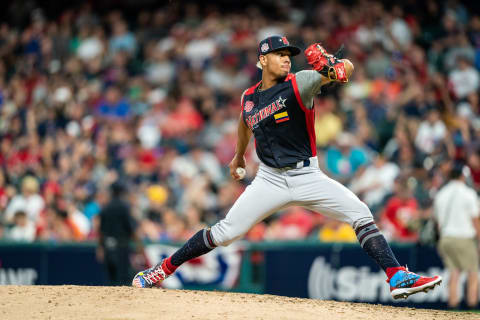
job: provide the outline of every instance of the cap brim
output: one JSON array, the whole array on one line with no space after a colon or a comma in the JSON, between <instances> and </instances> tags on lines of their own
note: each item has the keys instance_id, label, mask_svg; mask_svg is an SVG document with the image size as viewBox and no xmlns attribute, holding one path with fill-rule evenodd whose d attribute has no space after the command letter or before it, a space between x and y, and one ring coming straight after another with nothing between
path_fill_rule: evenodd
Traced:
<instances>
[{"instance_id":1,"label":"cap brim","mask_svg":"<svg viewBox=\"0 0 480 320\"><path fill-rule=\"evenodd\" d=\"M286 46L288 47L284 47L281 49L286 49L290 51L291 52L291 56L295 56L301 53L301 49L297 47L293 46Z\"/></svg>"},{"instance_id":2,"label":"cap brim","mask_svg":"<svg viewBox=\"0 0 480 320\"><path fill-rule=\"evenodd\" d=\"M277 51L286 50L290 51L291 55L291 56L295 56L301 53L301 49L297 47L293 46L286 46L279 48L269 51L265 53L260 53L259 56L261 55L265 55L269 53L275 52Z\"/></svg>"},{"instance_id":3,"label":"cap brim","mask_svg":"<svg viewBox=\"0 0 480 320\"><path fill-rule=\"evenodd\" d=\"M290 51L291 55L291 56L295 56L301 53L301 49L297 47L293 46L284 46L286 47L279 48L275 50L273 50L265 54L267 54L273 52L274 52L282 50L286 50ZM257 68L262 69L262 67L260 61L257 61L256 66Z\"/></svg>"}]
</instances>

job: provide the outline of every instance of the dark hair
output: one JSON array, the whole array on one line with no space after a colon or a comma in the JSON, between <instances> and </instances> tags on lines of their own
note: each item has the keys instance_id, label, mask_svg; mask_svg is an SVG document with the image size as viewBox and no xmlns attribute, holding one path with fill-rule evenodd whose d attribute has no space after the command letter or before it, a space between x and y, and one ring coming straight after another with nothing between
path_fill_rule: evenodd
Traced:
<instances>
[{"instance_id":1,"label":"dark hair","mask_svg":"<svg viewBox=\"0 0 480 320\"><path fill-rule=\"evenodd\" d=\"M452 179L458 179L462 177L463 175L463 164L457 163L455 164L454 164L449 174L449 178Z\"/></svg>"},{"instance_id":2,"label":"dark hair","mask_svg":"<svg viewBox=\"0 0 480 320\"><path fill-rule=\"evenodd\" d=\"M110 188L111 188L111 192L113 196L119 196L123 195L126 191L126 186L122 183L117 181L112 184Z\"/></svg>"},{"instance_id":3,"label":"dark hair","mask_svg":"<svg viewBox=\"0 0 480 320\"><path fill-rule=\"evenodd\" d=\"M14 218L26 217L27 215L25 211L21 210L17 210L14 215Z\"/></svg>"}]
</instances>

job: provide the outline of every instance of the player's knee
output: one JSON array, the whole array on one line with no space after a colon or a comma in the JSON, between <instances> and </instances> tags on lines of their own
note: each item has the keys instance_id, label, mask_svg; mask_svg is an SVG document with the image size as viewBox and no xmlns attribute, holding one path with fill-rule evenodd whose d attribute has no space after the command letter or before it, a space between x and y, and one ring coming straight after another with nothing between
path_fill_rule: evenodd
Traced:
<instances>
[{"instance_id":1,"label":"player's knee","mask_svg":"<svg viewBox=\"0 0 480 320\"><path fill-rule=\"evenodd\" d=\"M356 210L357 214L355 218L351 220L351 226L355 229L356 227L364 225L374 221L373 215L368 207L364 202L360 201L358 201L357 209Z\"/></svg>"},{"instance_id":2,"label":"player's knee","mask_svg":"<svg viewBox=\"0 0 480 320\"><path fill-rule=\"evenodd\" d=\"M369 208L365 203L360 201L360 205L361 207L360 211L362 216L362 218L368 219L372 219L373 217L373 216Z\"/></svg>"},{"instance_id":3,"label":"player's knee","mask_svg":"<svg viewBox=\"0 0 480 320\"><path fill-rule=\"evenodd\" d=\"M211 228L212 237L214 242L217 246L227 246L242 237L245 232L240 228L231 224L227 219L223 219L217 223L213 226Z\"/></svg>"},{"instance_id":4,"label":"player's knee","mask_svg":"<svg viewBox=\"0 0 480 320\"><path fill-rule=\"evenodd\" d=\"M229 239L225 239L221 241L223 242L216 244L219 246L226 247L228 246L234 242L242 237L242 235L239 236L234 238Z\"/></svg>"},{"instance_id":5,"label":"player's knee","mask_svg":"<svg viewBox=\"0 0 480 320\"><path fill-rule=\"evenodd\" d=\"M225 247L228 246L234 242L242 237L244 235L238 235L240 236L232 237L225 237L221 238L217 241L215 241L216 245L219 246Z\"/></svg>"}]
</instances>

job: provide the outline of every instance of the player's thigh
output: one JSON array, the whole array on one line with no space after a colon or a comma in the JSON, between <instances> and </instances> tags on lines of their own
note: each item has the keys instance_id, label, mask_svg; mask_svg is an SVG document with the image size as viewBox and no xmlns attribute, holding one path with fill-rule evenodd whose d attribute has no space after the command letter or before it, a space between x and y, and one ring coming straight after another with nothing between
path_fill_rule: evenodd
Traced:
<instances>
[{"instance_id":1,"label":"player's thigh","mask_svg":"<svg viewBox=\"0 0 480 320\"><path fill-rule=\"evenodd\" d=\"M348 223L355 227L373 219L371 212L366 204L361 201L354 193L340 183L330 178L320 171L318 171L310 176L307 183L301 186L300 194L295 198L301 201L303 206L332 218Z\"/></svg>"},{"instance_id":2,"label":"player's thigh","mask_svg":"<svg viewBox=\"0 0 480 320\"><path fill-rule=\"evenodd\" d=\"M230 209L225 218L214 225L211 229L212 235L214 240L217 245L225 245L236 239L244 234L254 225L265 218L289 204L292 198L287 187L277 183L273 183L266 179L257 177L246 189L240 196Z\"/></svg>"}]
</instances>

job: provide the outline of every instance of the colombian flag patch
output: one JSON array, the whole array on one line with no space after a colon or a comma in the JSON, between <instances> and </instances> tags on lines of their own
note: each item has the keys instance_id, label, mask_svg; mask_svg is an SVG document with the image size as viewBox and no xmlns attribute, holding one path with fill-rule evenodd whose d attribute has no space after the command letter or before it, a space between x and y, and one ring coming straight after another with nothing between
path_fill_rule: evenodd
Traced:
<instances>
[{"instance_id":1,"label":"colombian flag patch","mask_svg":"<svg viewBox=\"0 0 480 320\"><path fill-rule=\"evenodd\" d=\"M275 122L278 123L284 122L289 120L289 117L287 112L286 111L274 115Z\"/></svg>"}]
</instances>

